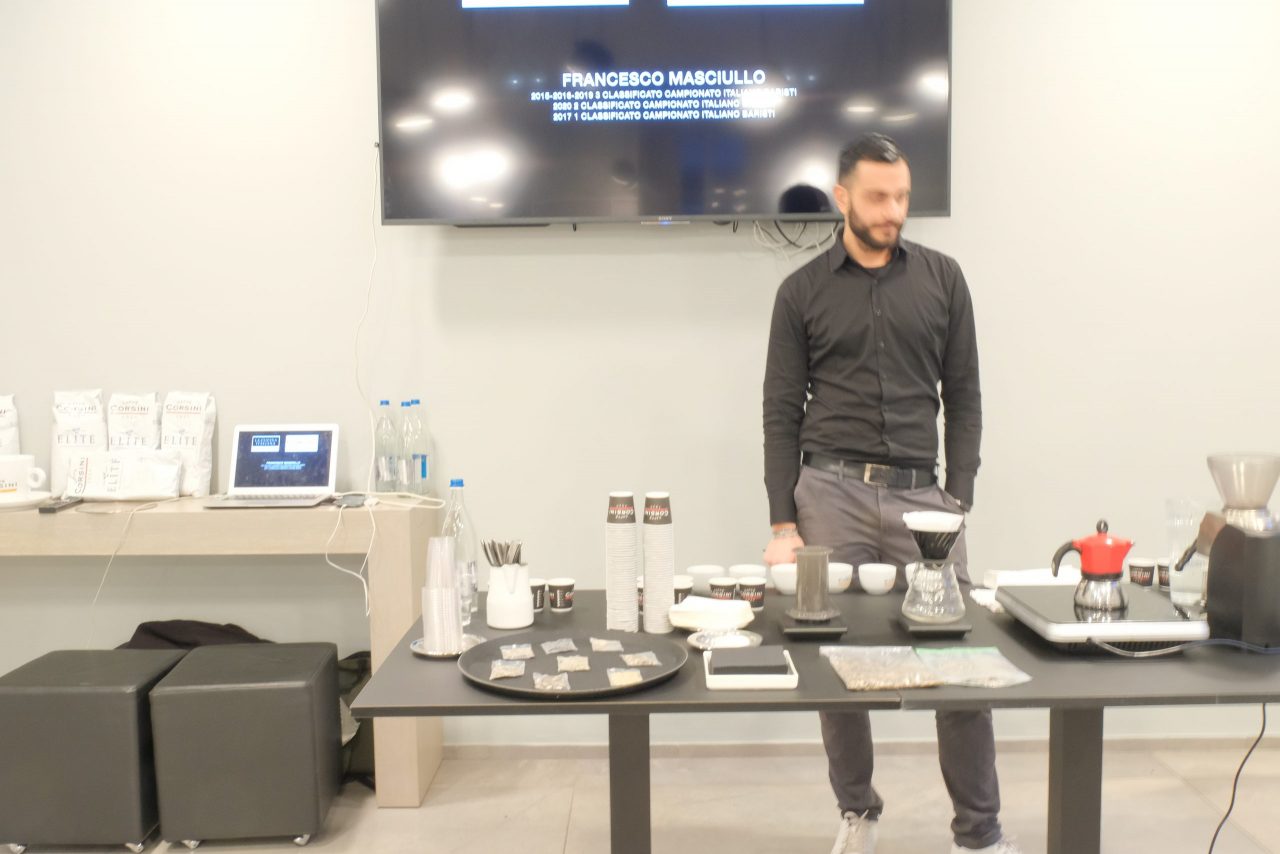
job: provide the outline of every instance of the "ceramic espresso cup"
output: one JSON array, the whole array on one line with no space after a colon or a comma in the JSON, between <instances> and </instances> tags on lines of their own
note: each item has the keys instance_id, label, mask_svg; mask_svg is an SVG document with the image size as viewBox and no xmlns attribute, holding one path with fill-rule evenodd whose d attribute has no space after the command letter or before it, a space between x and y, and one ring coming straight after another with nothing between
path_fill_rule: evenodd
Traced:
<instances>
[{"instance_id":1,"label":"ceramic espresso cup","mask_svg":"<svg viewBox=\"0 0 1280 854\"><path fill-rule=\"evenodd\" d=\"M34 455L0 455L0 500L26 496L33 490L38 490L46 483L47 477L45 471L36 467Z\"/></svg>"}]
</instances>

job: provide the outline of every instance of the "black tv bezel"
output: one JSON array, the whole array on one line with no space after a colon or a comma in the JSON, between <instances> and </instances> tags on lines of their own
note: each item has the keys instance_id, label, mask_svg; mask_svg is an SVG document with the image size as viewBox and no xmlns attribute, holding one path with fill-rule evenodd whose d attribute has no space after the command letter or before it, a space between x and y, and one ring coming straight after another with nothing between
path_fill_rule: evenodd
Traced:
<instances>
[{"instance_id":1,"label":"black tv bezel","mask_svg":"<svg viewBox=\"0 0 1280 854\"><path fill-rule=\"evenodd\" d=\"M747 222L841 223L843 218L839 211L811 214L759 214L747 212L728 217L723 214L658 214L650 216L611 217L607 216L520 217L475 219L459 218L386 218L384 177L385 173L383 136L384 120L382 97L380 25L381 3L374 0L375 73L375 95L377 102L377 129L379 208L379 220L382 226L415 225L438 225L471 228L534 227L557 225L630 224L649 226L665 226L703 224L723 225ZM952 164L954 73L954 0L945 0L947 27L947 71L948 77L946 143L947 182L945 208L936 211L910 212L911 218L950 218L952 209Z\"/></svg>"}]
</instances>

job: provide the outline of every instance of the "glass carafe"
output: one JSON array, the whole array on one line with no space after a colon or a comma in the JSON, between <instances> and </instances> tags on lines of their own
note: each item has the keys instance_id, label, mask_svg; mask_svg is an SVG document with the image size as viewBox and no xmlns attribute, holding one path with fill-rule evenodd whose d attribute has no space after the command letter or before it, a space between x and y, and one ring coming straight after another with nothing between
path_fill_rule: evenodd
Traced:
<instances>
[{"instance_id":1,"label":"glass carafe","mask_svg":"<svg viewBox=\"0 0 1280 854\"><path fill-rule=\"evenodd\" d=\"M929 623L945 623L957 621L965 615L965 607L953 565L948 559L951 549L959 537L962 518L955 514L923 512L904 514L904 519L921 552L923 560L912 577L901 610L904 616L912 620ZM955 530L941 530L953 526Z\"/></svg>"},{"instance_id":2,"label":"glass carafe","mask_svg":"<svg viewBox=\"0 0 1280 854\"><path fill-rule=\"evenodd\" d=\"M966 613L953 563L926 561L920 564L913 576L902 607L903 615L918 622L939 623L952 622L961 619Z\"/></svg>"}]
</instances>

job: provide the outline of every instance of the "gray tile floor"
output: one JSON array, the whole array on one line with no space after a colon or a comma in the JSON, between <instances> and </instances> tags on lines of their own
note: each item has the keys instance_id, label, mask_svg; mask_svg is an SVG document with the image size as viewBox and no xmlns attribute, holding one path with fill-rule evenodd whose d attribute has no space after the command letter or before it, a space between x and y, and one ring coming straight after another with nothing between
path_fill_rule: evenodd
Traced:
<instances>
[{"instance_id":1,"label":"gray tile floor","mask_svg":"<svg viewBox=\"0 0 1280 854\"><path fill-rule=\"evenodd\" d=\"M372 794L359 785L348 785L334 805L324 831L304 851L361 854L608 854L608 768L604 758L453 758L445 761L422 808L377 810ZM816 747L778 755L656 756L652 763L654 850L657 854L828 854L838 818L825 779L825 761ZM1248 744L1233 742L1111 747L1105 753L1103 851L1109 854L1208 852L1209 840L1229 801L1232 777ZM899 745L883 749L877 763L877 784L888 805L881 823L880 850L883 854L948 854L950 810L931 748ZM1267 745L1256 750L1243 775L1235 810L1216 847L1217 854L1280 854L1280 746ZM1006 831L1017 838L1028 854L1045 851L1047 755L1040 745L1002 745L999 761ZM204 843L199 852L280 853L299 850L286 840L245 843ZM181 845L153 844L149 850L166 854L187 852Z\"/></svg>"}]
</instances>

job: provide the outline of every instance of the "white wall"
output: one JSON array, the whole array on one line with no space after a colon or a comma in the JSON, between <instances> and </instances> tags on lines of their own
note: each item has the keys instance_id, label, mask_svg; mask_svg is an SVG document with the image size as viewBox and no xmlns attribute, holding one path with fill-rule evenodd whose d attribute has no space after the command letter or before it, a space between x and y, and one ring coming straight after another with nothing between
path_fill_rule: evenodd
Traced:
<instances>
[{"instance_id":1,"label":"white wall","mask_svg":"<svg viewBox=\"0 0 1280 854\"><path fill-rule=\"evenodd\" d=\"M337 419L345 427L344 487L363 485L370 432L352 358L376 237L378 258L360 356L367 395L424 398L444 475L467 477L473 514L487 536L524 539L533 566L599 586L604 496L609 489L673 491L679 564L754 560L766 529L758 400L772 292L792 266L726 229L704 226L662 231L627 225L504 231L372 226L376 106L372 3L351 1L11 0L0 9L0 390L19 394L25 448L46 459L53 388L208 389L218 395L223 460L234 422ZM1214 496L1202 459L1210 450L1277 449L1280 400L1268 383L1280 299L1271 251L1280 178L1273 150L1280 133L1280 8L1271 0L1082 0L1068 4L956 0L954 20L953 216L912 221L908 235L958 257L975 293L984 375L987 426L969 545L975 568L1043 565L1062 540L1088 532L1101 514L1146 554L1164 550L1162 510L1166 496ZM56 646L120 643L139 619L185 616L236 622L274 639L326 636L353 650L365 632L357 587L316 560L262 563L117 561L96 612L88 611L102 562L0 561L0 671ZM1112 715L1111 734L1246 732L1255 715L1238 710L1147 710ZM659 738L813 738L812 715L659 721ZM601 740L604 724L589 718L546 722L480 719L450 722L453 741ZM885 735L909 737L930 731L927 718L888 714L878 724ZM1001 734L1042 734L1040 714L1002 715Z\"/></svg>"}]
</instances>

